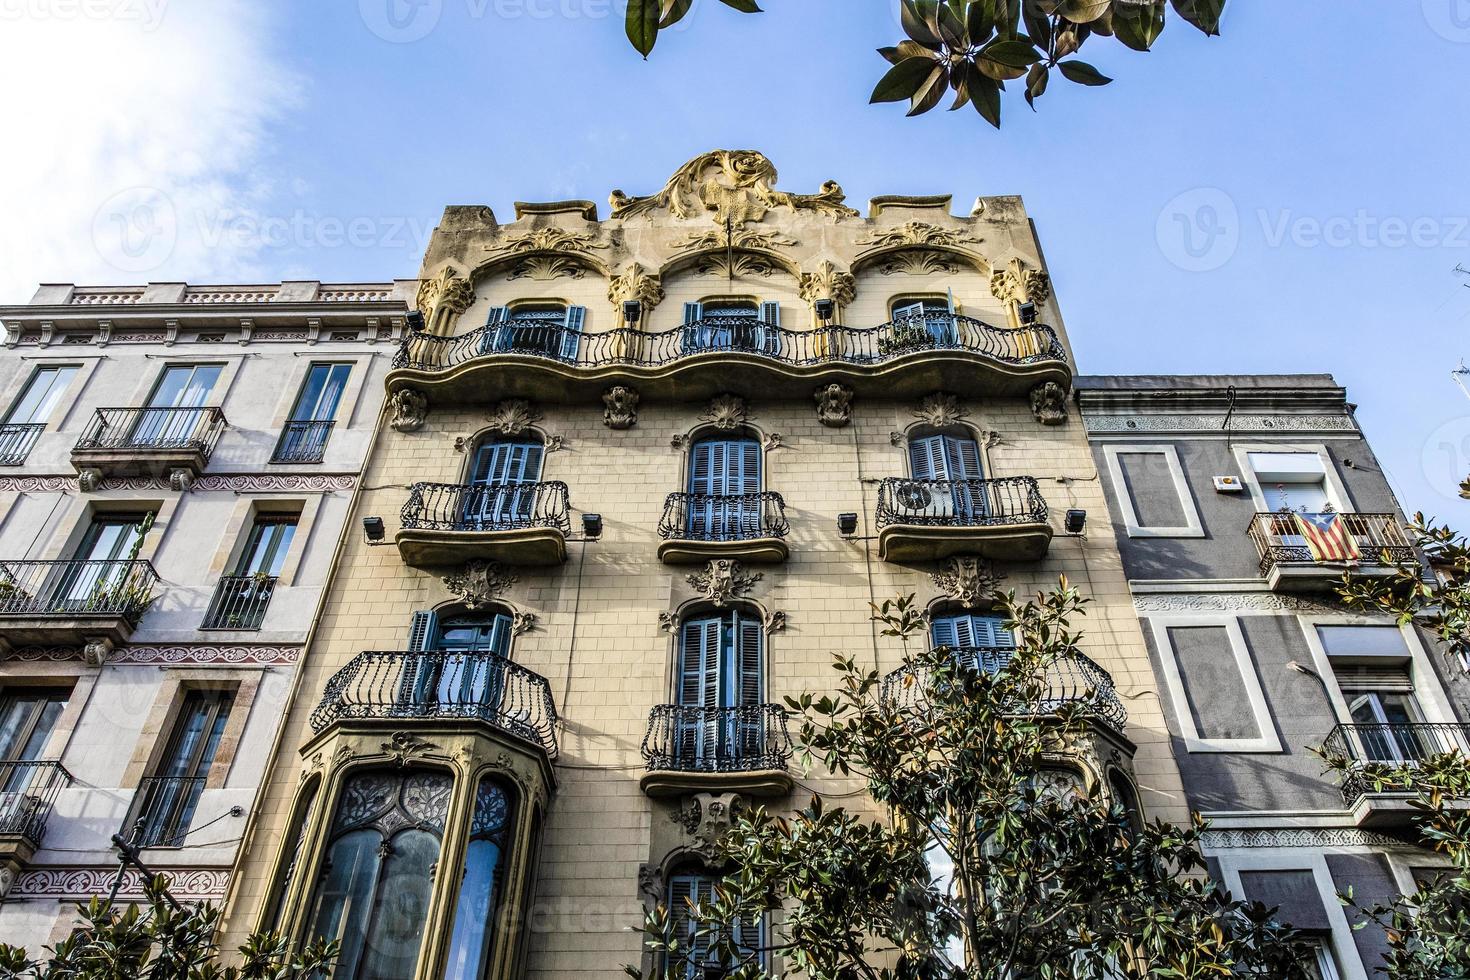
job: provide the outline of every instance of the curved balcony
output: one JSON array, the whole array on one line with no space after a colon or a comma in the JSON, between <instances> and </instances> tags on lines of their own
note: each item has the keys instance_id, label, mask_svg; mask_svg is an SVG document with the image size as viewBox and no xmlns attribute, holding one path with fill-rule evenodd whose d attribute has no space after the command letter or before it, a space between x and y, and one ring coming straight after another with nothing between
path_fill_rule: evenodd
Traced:
<instances>
[{"instance_id":1,"label":"curved balcony","mask_svg":"<svg viewBox=\"0 0 1470 980\"><path fill-rule=\"evenodd\" d=\"M99 663L113 646L127 640L153 599L160 577L148 561L139 559L104 560L0 561L0 645L86 645L86 657Z\"/></svg>"},{"instance_id":2,"label":"curved balcony","mask_svg":"<svg viewBox=\"0 0 1470 980\"><path fill-rule=\"evenodd\" d=\"M1017 714L1047 715L1056 713L1063 705L1080 703L1088 716L1106 723L1120 734L1126 728L1127 714L1109 673L1094 661L1078 652L1053 659L1045 667L1044 694L1037 703L1017 707ZM895 707L913 709L922 707L929 684L929 673L913 666L905 666L889 673L883 680L881 698ZM971 670L992 673L998 672L1010 662L1014 651L1001 647L967 647L948 650L958 664Z\"/></svg>"},{"instance_id":3,"label":"curved balcony","mask_svg":"<svg viewBox=\"0 0 1470 980\"><path fill-rule=\"evenodd\" d=\"M718 558L733 558L749 563L783 562L790 553L784 538L789 532L782 495L770 491L743 495L712 495L673 493L667 497L658 530L662 539L657 552L660 560L669 564L697 563Z\"/></svg>"},{"instance_id":4,"label":"curved balcony","mask_svg":"<svg viewBox=\"0 0 1470 980\"><path fill-rule=\"evenodd\" d=\"M1397 516L1384 513L1298 514L1285 511L1255 514L1250 524L1249 534L1257 549L1261 574L1273 591L1330 591L1340 584L1345 571L1357 577L1383 577L1395 574L1398 565L1415 563L1417 557ZM1336 531L1310 543L1303 530L1313 528L1309 521L1335 517Z\"/></svg>"},{"instance_id":5,"label":"curved balcony","mask_svg":"<svg viewBox=\"0 0 1470 980\"><path fill-rule=\"evenodd\" d=\"M416 567L450 566L474 559L496 560L519 565L556 565L566 560L566 541L570 531L568 488L562 481L505 485L414 483L401 513L401 527L395 539L404 563Z\"/></svg>"},{"instance_id":6,"label":"curved balcony","mask_svg":"<svg viewBox=\"0 0 1470 980\"><path fill-rule=\"evenodd\" d=\"M390 391L409 386L423 388L433 398L461 401L523 397L550 400L594 399L608 384L631 384L646 397L698 399L735 388L754 396L808 395L813 383L844 383L860 394L915 398L941 388L964 396L1017 395L1049 381L1068 386L1072 370L1056 333L1048 326L999 327L961 315L914 314L870 328L831 326L799 331L770 325L755 317L709 318L657 333L624 327L599 333L574 333L558 325L505 331L498 323L450 338L418 333L404 337L387 380Z\"/></svg>"},{"instance_id":7,"label":"curved balcony","mask_svg":"<svg viewBox=\"0 0 1470 980\"><path fill-rule=\"evenodd\" d=\"M311 716L312 729L318 733L334 724L355 719L383 719L398 727L416 720L473 720L538 747L549 761L557 756L556 728L558 717L546 678L493 653L418 652L362 652L329 679L321 701Z\"/></svg>"},{"instance_id":8,"label":"curved balcony","mask_svg":"<svg viewBox=\"0 0 1470 980\"><path fill-rule=\"evenodd\" d=\"M785 709L773 703L731 707L703 707L666 704L653 707L641 749L648 768L639 785L649 796L666 796L705 791L737 791L754 795L778 796L789 792L793 783L788 771L791 748Z\"/></svg>"},{"instance_id":9,"label":"curved balcony","mask_svg":"<svg viewBox=\"0 0 1470 980\"><path fill-rule=\"evenodd\" d=\"M1423 810L1413 805L1416 794L1400 783L1386 778L1391 770L1452 752L1470 757L1470 725L1455 723L1370 723L1338 725L1323 742L1323 751L1327 756L1346 759L1348 763L1342 786L1344 802L1359 827L1406 827L1423 818Z\"/></svg>"},{"instance_id":10,"label":"curved balcony","mask_svg":"<svg viewBox=\"0 0 1470 980\"><path fill-rule=\"evenodd\" d=\"M171 475L179 471L192 479L202 473L227 423L222 410L216 407L99 408L72 450L71 459L79 474L89 472L101 478L135 475Z\"/></svg>"},{"instance_id":11,"label":"curved balcony","mask_svg":"<svg viewBox=\"0 0 1470 980\"><path fill-rule=\"evenodd\" d=\"M1047 506L1033 477L1013 477L1000 479L942 480L884 479L880 485L876 514L881 559L896 562L938 560L958 554L979 555L990 559L1037 560L1046 555L1052 535Z\"/></svg>"}]
</instances>

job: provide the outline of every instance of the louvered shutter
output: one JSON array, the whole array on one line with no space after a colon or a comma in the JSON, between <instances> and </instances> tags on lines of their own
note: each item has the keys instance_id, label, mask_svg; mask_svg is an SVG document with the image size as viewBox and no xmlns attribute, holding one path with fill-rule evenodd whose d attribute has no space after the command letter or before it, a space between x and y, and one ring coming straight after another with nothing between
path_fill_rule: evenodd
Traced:
<instances>
[{"instance_id":1,"label":"louvered shutter","mask_svg":"<svg viewBox=\"0 0 1470 980\"><path fill-rule=\"evenodd\" d=\"M508 350L512 345L507 323L508 317L508 308L496 306L489 309L485 328L482 334L481 353Z\"/></svg>"},{"instance_id":2,"label":"louvered shutter","mask_svg":"<svg viewBox=\"0 0 1470 980\"><path fill-rule=\"evenodd\" d=\"M569 306L566 313L565 328L562 334L560 356L563 361L576 362L581 336L585 321L586 308L581 306Z\"/></svg>"}]
</instances>

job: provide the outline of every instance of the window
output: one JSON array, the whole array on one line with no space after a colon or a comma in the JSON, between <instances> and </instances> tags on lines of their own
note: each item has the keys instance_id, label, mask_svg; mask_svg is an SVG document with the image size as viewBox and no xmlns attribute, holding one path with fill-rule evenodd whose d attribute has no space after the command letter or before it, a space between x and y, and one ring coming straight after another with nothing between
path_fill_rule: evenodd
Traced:
<instances>
[{"instance_id":1,"label":"window","mask_svg":"<svg viewBox=\"0 0 1470 980\"><path fill-rule=\"evenodd\" d=\"M188 444L201 438L200 429L209 417L204 408L222 371L221 365L168 365L163 371L145 410L141 412L129 440L136 446L168 446Z\"/></svg>"},{"instance_id":2,"label":"window","mask_svg":"<svg viewBox=\"0 0 1470 980\"><path fill-rule=\"evenodd\" d=\"M273 460L281 462L319 462L323 457L326 444L332 430L337 410L351 372L351 365L342 363L318 363L311 365L288 422L276 447Z\"/></svg>"},{"instance_id":3,"label":"window","mask_svg":"<svg viewBox=\"0 0 1470 980\"><path fill-rule=\"evenodd\" d=\"M729 929L739 954L736 960L725 959L716 947L723 942L720 937L700 933L708 927L694 921L690 911L695 906L707 906L715 900L715 888L719 881L718 877L706 874L677 874L669 878L667 902L674 938L678 948L675 954L676 975L682 974L685 980L715 980L732 972L743 963L759 956L764 943L764 923L760 919L734 922L725 927Z\"/></svg>"},{"instance_id":4,"label":"window","mask_svg":"<svg viewBox=\"0 0 1470 980\"><path fill-rule=\"evenodd\" d=\"M341 952L332 974L338 980L380 980L413 976L421 949L452 789L452 777L444 772L413 768L359 772L350 776L344 784L328 834L325 856L309 912L308 935L317 940L341 942Z\"/></svg>"},{"instance_id":5,"label":"window","mask_svg":"<svg viewBox=\"0 0 1470 980\"><path fill-rule=\"evenodd\" d=\"M893 344L901 350L924 348L935 346L953 346L957 339L955 327L952 295L951 296L896 300L891 307L892 316Z\"/></svg>"},{"instance_id":6,"label":"window","mask_svg":"<svg viewBox=\"0 0 1470 980\"><path fill-rule=\"evenodd\" d=\"M250 531L232 574L221 578L201 628L255 630L260 628L289 551L298 519L293 515L272 515L257 518Z\"/></svg>"},{"instance_id":7,"label":"window","mask_svg":"<svg viewBox=\"0 0 1470 980\"><path fill-rule=\"evenodd\" d=\"M234 691L190 691L186 696L166 749L152 776L144 778L138 793L139 804L124 831L125 837L136 827L140 832L139 846L182 846L218 750L234 699Z\"/></svg>"},{"instance_id":8,"label":"window","mask_svg":"<svg viewBox=\"0 0 1470 980\"><path fill-rule=\"evenodd\" d=\"M682 622L679 637L676 701L676 746L681 763L695 768L738 769L743 762L761 757L766 751L763 718L757 710L764 696L764 629L760 618L737 608L714 615L699 616Z\"/></svg>"},{"instance_id":9,"label":"window","mask_svg":"<svg viewBox=\"0 0 1470 980\"><path fill-rule=\"evenodd\" d=\"M746 540L762 536L762 454L760 444L750 436L701 439L694 443L690 450L686 535L693 540L722 541Z\"/></svg>"},{"instance_id":10,"label":"window","mask_svg":"<svg viewBox=\"0 0 1470 980\"><path fill-rule=\"evenodd\" d=\"M470 489L463 494L460 517L467 530L503 530L529 526L536 514L545 449L541 441L522 437L487 440L477 448L470 471Z\"/></svg>"},{"instance_id":11,"label":"window","mask_svg":"<svg viewBox=\"0 0 1470 980\"><path fill-rule=\"evenodd\" d=\"M48 366L37 368L0 426L0 465L20 465L24 462L76 372L76 366Z\"/></svg>"},{"instance_id":12,"label":"window","mask_svg":"<svg viewBox=\"0 0 1470 980\"><path fill-rule=\"evenodd\" d=\"M485 352L514 353L548 357L568 362L576 361L586 315L586 308L555 303L534 303L508 307L491 308L484 336Z\"/></svg>"},{"instance_id":13,"label":"window","mask_svg":"<svg viewBox=\"0 0 1470 980\"><path fill-rule=\"evenodd\" d=\"M505 786L491 777L483 777L478 786L464 868L461 874L445 980L480 980L485 977L493 948L494 926L497 922L510 835L513 824L513 804Z\"/></svg>"},{"instance_id":14,"label":"window","mask_svg":"<svg viewBox=\"0 0 1470 980\"><path fill-rule=\"evenodd\" d=\"M703 302L685 303L683 349L687 353L716 350L731 350L776 355L780 349L780 304L776 302L762 302L740 299L710 299Z\"/></svg>"}]
</instances>

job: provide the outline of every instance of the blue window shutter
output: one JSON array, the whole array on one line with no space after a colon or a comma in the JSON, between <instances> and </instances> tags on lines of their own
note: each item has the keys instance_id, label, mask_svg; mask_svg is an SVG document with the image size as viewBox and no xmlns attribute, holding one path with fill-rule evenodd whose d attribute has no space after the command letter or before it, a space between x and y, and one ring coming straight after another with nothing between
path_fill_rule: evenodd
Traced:
<instances>
[{"instance_id":1,"label":"blue window shutter","mask_svg":"<svg viewBox=\"0 0 1470 980\"><path fill-rule=\"evenodd\" d=\"M586 308L581 306L568 306L566 316L565 329L562 335L560 356L564 361L574 362L577 358L580 341L585 321Z\"/></svg>"},{"instance_id":2,"label":"blue window shutter","mask_svg":"<svg viewBox=\"0 0 1470 980\"><path fill-rule=\"evenodd\" d=\"M433 610L427 611L418 611L413 614L408 640L408 651L421 651L431 649L437 627L437 615Z\"/></svg>"}]
</instances>

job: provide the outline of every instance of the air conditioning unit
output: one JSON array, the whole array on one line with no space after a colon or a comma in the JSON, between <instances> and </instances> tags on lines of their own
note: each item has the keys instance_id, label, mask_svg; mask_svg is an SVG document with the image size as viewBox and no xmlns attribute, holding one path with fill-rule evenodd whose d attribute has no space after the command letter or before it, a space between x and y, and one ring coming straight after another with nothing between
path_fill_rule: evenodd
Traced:
<instances>
[{"instance_id":1,"label":"air conditioning unit","mask_svg":"<svg viewBox=\"0 0 1470 980\"><path fill-rule=\"evenodd\" d=\"M948 487L931 486L918 483L899 484L895 489L893 509L899 518L922 518L929 519L953 517L955 513L954 498Z\"/></svg>"}]
</instances>

